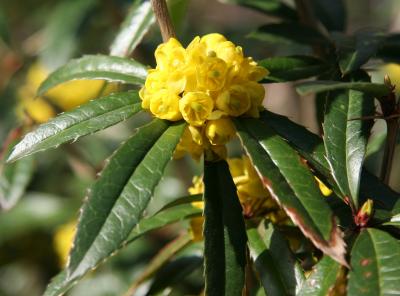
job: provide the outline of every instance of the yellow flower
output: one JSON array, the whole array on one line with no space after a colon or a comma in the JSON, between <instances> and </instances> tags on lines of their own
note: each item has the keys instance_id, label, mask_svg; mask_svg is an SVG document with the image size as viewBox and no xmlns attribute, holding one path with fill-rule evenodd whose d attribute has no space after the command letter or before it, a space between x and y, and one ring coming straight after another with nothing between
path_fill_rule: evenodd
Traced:
<instances>
[{"instance_id":1,"label":"yellow flower","mask_svg":"<svg viewBox=\"0 0 400 296\"><path fill-rule=\"evenodd\" d=\"M203 146L203 129L201 128L189 125L188 128L192 136L192 140L197 144L201 146L202 144Z\"/></svg>"},{"instance_id":2,"label":"yellow flower","mask_svg":"<svg viewBox=\"0 0 400 296\"><path fill-rule=\"evenodd\" d=\"M210 120L208 121L206 126L205 133L207 137L212 145L222 145L226 143L235 136L236 131L231 119L227 118L219 118L221 119L214 120Z\"/></svg>"},{"instance_id":3,"label":"yellow flower","mask_svg":"<svg viewBox=\"0 0 400 296\"><path fill-rule=\"evenodd\" d=\"M245 87L241 85L233 85L227 90L222 92L217 98L216 103L217 108L225 112L229 115L234 116L239 116L243 114L249 110L251 105L250 98L248 93Z\"/></svg>"},{"instance_id":4,"label":"yellow flower","mask_svg":"<svg viewBox=\"0 0 400 296\"><path fill-rule=\"evenodd\" d=\"M389 63L382 67L381 73L382 71L383 73L383 75L388 75L392 83L392 84L396 86L395 90L398 95L400 92L400 64L393 63Z\"/></svg>"},{"instance_id":5,"label":"yellow flower","mask_svg":"<svg viewBox=\"0 0 400 296\"><path fill-rule=\"evenodd\" d=\"M25 115L27 115L37 123L43 123L48 121L52 117L56 116L56 113L52 106L42 98L36 98L29 96L23 100L19 103L16 109L17 116L20 118L24 118ZM21 88L19 94L23 93L25 91Z\"/></svg>"},{"instance_id":6,"label":"yellow flower","mask_svg":"<svg viewBox=\"0 0 400 296\"><path fill-rule=\"evenodd\" d=\"M243 59L243 51L241 47L237 46L236 46L230 41L225 41L220 43L219 43L217 47L216 48L216 53L217 57L222 59L227 63L229 63L237 65L241 63Z\"/></svg>"},{"instance_id":7,"label":"yellow flower","mask_svg":"<svg viewBox=\"0 0 400 296\"><path fill-rule=\"evenodd\" d=\"M150 102L150 111L158 117L164 119L174 121L180 120L182 118L181 114L179 110L179 96L172 92L164 89L159 91L152 96Z\"/></svg>"},{"instance_id":8,"label":"yellow flower","mask_svg":"<svg viewBox=\"0 0 400 296\"><path fill-rule=\"evenodd\" d=\"M206 35L201 38L200 42L206 45L208 51L216 51L216 47L222 42L228 41L227 40L222 34L216 33L212 33Z\"/></svg>"},{"instance_id":9,"label":"yellow flower","mask_svg":"<svg viewBox=\"0 0 400 296\"><path fill-rule=\"evenodd\" d=\"M199 161L203 153L203 146L198 144L194 141L190 130L188 126L184 131L184 132L174 152L174 159L178 159L182 157L187 153L191 153L189 154L197 161Z\"/></svg>"},{"instance_id":10,"label":"yellow flower","mask_svg":"<svg viewBox=\"0 0 400 296\"><path fill-rule=\"evenodd\" d=\"M215 57L207 57L201 65L197 69L197 81L199 88L206 90L212 91L216 91L221 89L224 85L225 79L226 79L227 67L226 63L222 59Z\"/></svg>"},{"instance_id":11,"label":"yellow flower","mask_svg":"<svg viewBox=\"0 0 400 296\"><path fill-rule=\"evenodd\" d=\"M191 125L197 126L201 126L205 122L207 118L211 113L213 109L214 105L213 101L209 95L204 92L189 92L183 96L183 97L179 102L179 108L182 115L185 120Z\"/></svg>"},{"instance_id":12,"label":"yellow flower","mask_svg":"<svg viewBox=\"0 0 400 296\"><path fill-rule=\"evenodd\" d=\"M176 120L182 118L191 126L187 129L191 135L190 141L184 138L179 144L175 153L176 158L183 156L185 148L196 159L200 159L202 152L206 151L206 159L226 157L226 148L222 147L235 133L229 118L243 115L253 117L258 117L265 94L263 86L257 82L269 72L260 66L250 57L245 57L242 48L227 40L222 34L212 33L202 37L196 36L185 49L176 39L172 38L157 47L155 54L157 64L155 69L150 69L144 86L139 93L142 100L142 107L149 110L155 116L163 119ZM175 106L178 99L180 117L177 113ZM168 97L162 100L160 93L166 94L168 91ZM175 95L173 100L171 94Z\"/></svg>"},{"instance_id":13,"label":"yellow flower","mask_svg":"<svg viewBox=\"0 0 400 296\"><path fill-rule=\"evenodd\" d=\"M246 115L250 117L258 118L259 116L260 109L262 109L262 105L265 95L265 88L260 84L253 81L248 81L250 82L247 82L243 85L246 89L249 95L251 105L249 109L245 114Z\"/></svg>"},{"instance_id":14,"label":"yellow flower","mask_svg":"<svg viewBox=\"0 0 400 296\"><path fill-rule=\"evenodd\" d=\"M116 90L116 84L108 84L104 81L100 80L74 80L62 84L55 87L51 89L46 93L46 97L59 107L64 110L70 110L89 101L90 100L100 96L106 95Z\"/></svg>"},{"instance_id":15,"label":"yellow flower","mask_svg":"<svg viewBox=\"0 0 400 296\"><path fill-rule=\"evenodd\" d=\"M204 191L204 184L202 178L203 177L195 176L194 176L192 180L192 186L188 188L188 192L192 195L202 194ZM203 208L203 202L198 202L194 203L191 203L197 206L200 208Z\"/></svg>"},{"instance_id":16,"label":"yellow flower","mask_svg":"<svg viewBox=\"0 0 400 296\"><path fill-rule=\"evenodd\" d=\"M64 266L66 264L69 252L72 246L73 241L75 234L76 229L76 225L75 221L73 221L66 224L62 225L57 229L53 239L53 244L56 252L59 257L60 265L60 266Z\"/></svg>"},{"instance_id":17,"label":"yellow flower","mask_svg":"<svg viewBox=\"0 0 400 296\"><path fill-rule=\"evenodd\" d=\"M174 38L170 38L166 43L159 45L155 52L155 56L157 64L157 68L163 70L175 69L185 64L186 52L182 46L179 41Z\"/></svg>"},{"instance_id":18,"label":"yellow flower","mask_svg":"<svg viewBox=\"0 0 400 296\"><path fill-rule=\"evenodd\" d=\"M153 93L159 91L159 90L167 88L167 82L168 76L166 72L161 72L163 71L157 70L152 69L148 71L148 74L145 83L145 87L147 92L149 93Z\"/></svg>"}]
</instances>

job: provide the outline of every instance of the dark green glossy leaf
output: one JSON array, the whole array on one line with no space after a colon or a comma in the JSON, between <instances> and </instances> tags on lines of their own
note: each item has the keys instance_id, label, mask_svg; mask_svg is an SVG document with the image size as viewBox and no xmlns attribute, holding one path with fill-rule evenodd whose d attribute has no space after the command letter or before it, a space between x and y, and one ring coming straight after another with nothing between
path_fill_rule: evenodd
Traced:
<instances>
[{"instance_id":1,"label":"dark green glossy leaf","mask_svg":"<svg viewBox=\"0 0 400 296\"><path fill-rule=\"evenodd\" d=\"M71 111L63 113L50 121L41 125L35 130L27 134L20 143L16 145L9 158L8 161L13 161L28 155L54 147L67 142L74 141L81 137L98 131L106 128L124 120L135 114L141 110L141 101L136 90L124 93L117 93L91 101Z\"/></svg>"},{"instance_id":2,"label":"dark green glossy leaf","mask_svg":"<svg viewBox=\"0 0 400 296\"><path fill-rule=\"evenodd\" d=\"M130 56L133 51L140 42L151 26L155 21L151 6L150 1L146 1L142 3L140 0L136 0L125 19L120 30L118 34L112 43L110 49L110 55L115 56L126 57Z\"/></svg>"},{"instance_id":3,"label":"dark green glossy leaf","mask_svg":"<svg viewBox=\"0 0 400 296\"><path fill-rule=\"evenodd\" d=\"M274 57L265 59L258 62L259 65L264 67L269 71L269 75L264 78L262 82L279 82L292 81L307 78L318 75L325 72L325 71L329 70L329 66L319 59L309 56L289 56L285 57Z\"/></svg>"},{"instance_id":4,"label":"dark green glossy leaf","mask_svg":"<svg viewBox=\"0 0 400 296\"><path fill-rule=\"evenodd\" d=\"M338 58L339 58L339 64L342 74L345 75L349 73L359 69L363 65L372 57L376 54L380 46L383 41L385 36L382 32L375 30L365 30L354 33L356 34L350 37L343 34L337 33L332 35L336 45Z\"/></svg>"},{"instance_id":5,"label":"dark green glossy leaf","mask_svg":"<svg viewBox=\"0 0 400 296\"><path fill-rule=\"evenodd\" d=\"M297 85L296 90L301 95L307 95L312 93L316 93L335 90L350 89L360 91L377 97L381 97L390 94L390 88L384 84L365 82L350 82L328 81L323 81L315 81L305 82Z\"/></svg>"},{"instance_id":6,"label":"dark green glossy leaf","mask_svg":"<svg viewBox=\"0 0 400 296\"><path fill-rule=\"evenodd\" d=\"M87 55L78 59L74 59L58 69L47 77L47 78L40 86L38 90L39 97L47 92L50 89L62 83L73 80L82 79L99 79L113 82L117 82L140 85L144 83L147 75L147 70L145 66L131 59L112 56L98 55Z\"/></svg>"},{"instance_id":7,"label":"dark green glossy leaf","mask_svg":"<svg viewBox=\"0 0 400 296\"><path fill-rule=\"evenodd\" d=\"M32 177L34 169L34 159L31 157L22 160L18 162L9 164L0 163L0 210L8 210L12 208L19 200L23 195Z\"/></svg>"},{"instance_id":8,"label":"dark green glossy leaf","mask_svg":"<svg viewBox=\"0 0 400 296\"><path fill-rule=\"evenodd\" d=\"M326 104L324 121L323 125L324 133L324 141L327 159L330 165L331 172L343 195L349 197L357 209L359 204L358 198L361 173L369 135L372 124L371 120L362 120L361 118L372 116L375 110L373 97L358 91L352 90L329 92Z\"/></svg>"},{"instance_id":9,"label":"dark green glossy leaf","mask_svg":"<svg viewBox=\"0 0 400 296\"><path fill-rule=\"evenodd\" d=\"M262 231L263 231L262 236L257 228L249 228L247 232L249 243L250 255L254 263L265 291L266 295L296 295L296 292L301 285L304 279L303 273L300 267L296 262L283 236L275 229L270 225L268 229L263 228Z\"/></svg>"},{"instance_id":10,"label":"dark green glossy leaf","mask_svg":"<svg viewBox=\"0 0 400 296\"><path fill-rule=\"evenodd\" d=\"M311 45L315 44L320 45L328 45L329 43L324 36L317 31L309 27L302 25L299 23L280 23L276 24L271 24L265 25L259 28L255 31L249 34L249 38L254 38L259 40L271 43L292 44L296 44Z\"/></svg>"},{"instance_id":11,"label":"dark green glossy leaf","mask_svg":"<svg viewBox=\"0 0 400 296\"><path fill-rule=\"evenodd\" d=\"M205 162L204 167L204 183L205 187L204 196L205 205L204 212L204 250L205 272L205 294L211 296L217 296L226 295L232 296L236 295L241 296L244 286L246 258L246 242L247 240L243 218L241 205L237 196L236 189L229 171L229 167L225 161L220 161L216 162Z\"/></svg>"},{"instance_id":12,"label":"dark green glossy leaf","mask_svg":"<svg viewBox=\"0 0 400 296\"><path fill-rule=\"evenodd\" d=\"M93 0L81 0L79 1L61 1L53 8L43 31L43 41L41 44L40 59L47 69L53 70L59 67L68 61L75 53L78 47L78 33L85 19L88 15L97 5L97 1Z\"/></svg>"},{"instance_id":13,"label":"dark green glossy leaf","mask_svg":"<svg viewBox=\"0 0 400 296\"><path fill-rule=\"evenodd\" d=\"M311 0L314 9L314 13L316 17L320 20L329 31L344 31L346 26L346 13L345 6L342 0L333 0L335 1L327 0Z\"/></svg>"},{"instance_id":14,"label":"dark green glossy leaf","mask_svg":"<svg viewBox=\"0 0 400 296\"><path fill-rule=\"evenodd\" d=\"M142 219L136 226L131 233L128 239L127 245L131 243L143 235L151 231L165 226L175 222L193 217L200 216L203 210L188 203L172 207L155 215L154 216ZM54 278L46 290L45 296L55 296L64 293L68 290L75 284L78 279L68 279L67 276L66 271L62 271L61 273Z\"/></svg>"},{"instance_id":15,"label":"dark green glossy leaf","mask_svg":"<svg viewBox=\"0 0 400 296\"><path fill-rule=\"evenodd\" d=\"M155 119L151 123L140 129L115 152L102 172L100 177L90 190L89 197L82 209L77 231L68 266L68 275L70 279L80 277L114 252L119 249L128 238L129 234L142 218L143 212L146 208L152 196L155 187L159 182L185 127L184 123L176 124L169 126L168 122Z\"/></svg>"},{"instance_id":16,"label":"dark green glossy leaf","mask_svg":"<svg viewBox=\"0 0 400 296\"><path fill-rule=\"evenodd\" d=\"M241 5L247 7L252 8L268 15L274 16L289 20L297 20L297 15L296 11L281 1L277 0L220 0L221 2Z\"/></svg>"},{"instance_id":17,"label":"dark green glossy leaf","mask_svg":"<svg viewBox=\"0 0 400 296\"><path fill-rule=\"evenodd\" d=\"M366 229L361 232L353 246L351 253L351 264L352 268L349 273L348 290L348 295L353 296L368 295L375 296L398 295L399 291L400 275L400 243L394 238L387 233L376 229Z\"/></svg>"},{"instance_id":18,"label":"dark green glossy leaf","mask_svg":"<svg viewBox=\"0 0 400 296\"><path fill-rule=\"evenodd\" d=\"M307 130L306 128L293 122L286 117L267 111L262 111L260 119L275 130L280 135L284 138L307 160L309 164L323 174L329 181L331 177L330 169L325 157L325 152L324 145L321 138ZM360 188L362 200L360 200L360 205L368 198L372 198L377 201L375 206L391 209L396 213L400 213L400 195L385 185L375 176L364 169L362 172L361 183Z\"/></svg>"},{"instance_id":19,"label":"dark green glossy leaf","mask_svg":"<svg viewBox=\"0 0 400 296\"><path fill-rule=\"evenodd\" d=\"M287 142L277 135L272 129L256 119L243 119L235 121L239 136L246 151L260 175L264 185L275 199L281 204L294 223L299 226L303 233L321 250L342 264L346 265L344 257L345 245L342 239L340 231L336 225L332 212L318 188L315 180L309 169L304 164L299 156Z\"/></svg>"},{"instance_id":20,"label":"dark green glossy leaf","mask_svg":"<svg viewBox=\"0 0 400 296\"><path fill-rule=\"evenodd\" d=\"M304 281L302 286L298 294L300 296L323 296L330 295L330 290L334 287L339 273L341 269L340 265L329 257L325 256L313 267L311 275Z\"/></svg>"}]
</instances>

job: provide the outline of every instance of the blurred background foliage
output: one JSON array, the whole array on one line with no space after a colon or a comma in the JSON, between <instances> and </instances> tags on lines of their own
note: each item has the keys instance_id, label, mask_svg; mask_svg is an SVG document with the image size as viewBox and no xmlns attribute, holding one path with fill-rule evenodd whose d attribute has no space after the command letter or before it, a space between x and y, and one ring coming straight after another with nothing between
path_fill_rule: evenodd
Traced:
<instances>
[{"instance_id":1,"label":"blurred background foliage","mask_svg":"<svg viewBox=\"0 0 400 296\"><path fill-rule=\"evenodd\" d=\"M3 145L12 138L11 132L16 125L25 131L35 124L73 106L59 104L61 97L79 91L83 92L72 104L78 105L83 101L116 86L89 85L85 84L65 86L53 95L56 99L33 100L36 89L46 75L70 59L85 54L109 53L109 47L133 1L121 0L108 1L104 0L2 0L0 4L0 138ZM27 189L19 203L14 208L0 212L0 295L9 296L40 295L49 281L62 267L65 262L74 223L78 215L78 208L84 198L86 189L93 181L103 162L122 140L126 139L133 129L148 118L144 115L127 121L76 143L66 145L25 161L25 173L20 181ZM250 8L234 5L235 1L208 1L171 0L169 3L173 20L179 37L184 45L196 35L201 35L211 32L220 32L245 49L246 55L253 56L255 60L266 57L310 53L311 49L306 46L276 42L266 43L251 37L251 32L261 25L276 22L277 18L263 14ZM138 240L99 268L102 270L89 276L70 291L67 295L119 295L126 291L148 261L169 241L189 226L184 223L177 223L160 231L156 231ZM400 30L400 2L395 0L346 0L345 4L347 13L347 33L353 33L362 28L376 28L388 32ZM164 290L163 274L167 274L174 284L174 291L180 295L197 294L202 291L202 261L199 247L194 245L178 255L161 270L152 283L153 294ZM265 106L275 112L286 115L315 132L319 131L315 113L314 96L299 98L289 83L268 85ZM185 159L170 163L166 176L157 188L156 195L148 211L156 211L173 198L185 195L191 183L192 176L199 172L199 164ZM154 66L153 51L162 40L158 28L154 25L134 52L134 58L145 64ZM377 123L367 153L367 167L376 172L382 157L382 146L385 130ZM384 74L389 74L394 84L400 84L400 65L373 60L366 67L371 70L373 81L382 82ZM396 153L393 167L391 187L400 191L400 153ZM45 118L25 115L22 107L33 103ZM7 190L7 185L0 179L0 202L2 190ZM192 171L189 175L180 168L189 164ZM149 287L145 285L138 293L146 293ZM293 6L292 1L287 0L288 6ZM94 94L87 94L89 88Z\"/></svg>"}]
</instances>

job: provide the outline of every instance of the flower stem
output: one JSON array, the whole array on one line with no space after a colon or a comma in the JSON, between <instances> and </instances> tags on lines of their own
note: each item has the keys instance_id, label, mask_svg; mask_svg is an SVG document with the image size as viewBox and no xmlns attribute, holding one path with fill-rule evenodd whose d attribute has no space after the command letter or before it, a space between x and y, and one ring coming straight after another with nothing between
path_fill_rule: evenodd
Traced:
<instances>
[{"instance_id":1,"label":"flower stem","mask_svg":"<svg viewBox=\"0 0 400 296\"><path fill-rule=\"evenodd\" d=\"M175 31L172 24L169 14L166 2L165 0L151 0L151 4L156 18L158 22L161 31L162 37L164 42L168 41L171 37L176 37Z\"/></svg>"}]
</instances>

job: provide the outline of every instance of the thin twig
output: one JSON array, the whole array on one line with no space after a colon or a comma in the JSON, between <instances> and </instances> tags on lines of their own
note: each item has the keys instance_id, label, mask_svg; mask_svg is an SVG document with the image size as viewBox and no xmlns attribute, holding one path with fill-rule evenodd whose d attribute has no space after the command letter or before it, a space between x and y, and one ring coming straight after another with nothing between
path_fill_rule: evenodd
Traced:
<instances>
[{"instance_id":1,"label":"thin twig","mask_svg":"<svg viewBox=\"0 0 400 296\"><path fill-rule=\"evenodd\" d=\"M172 24L169 14L166 2L165 0L151 0L151 5L160 28L162 36L164 42L168 41L171 37L176 37L175 31Z\"/></svg>"}]
</instances>

